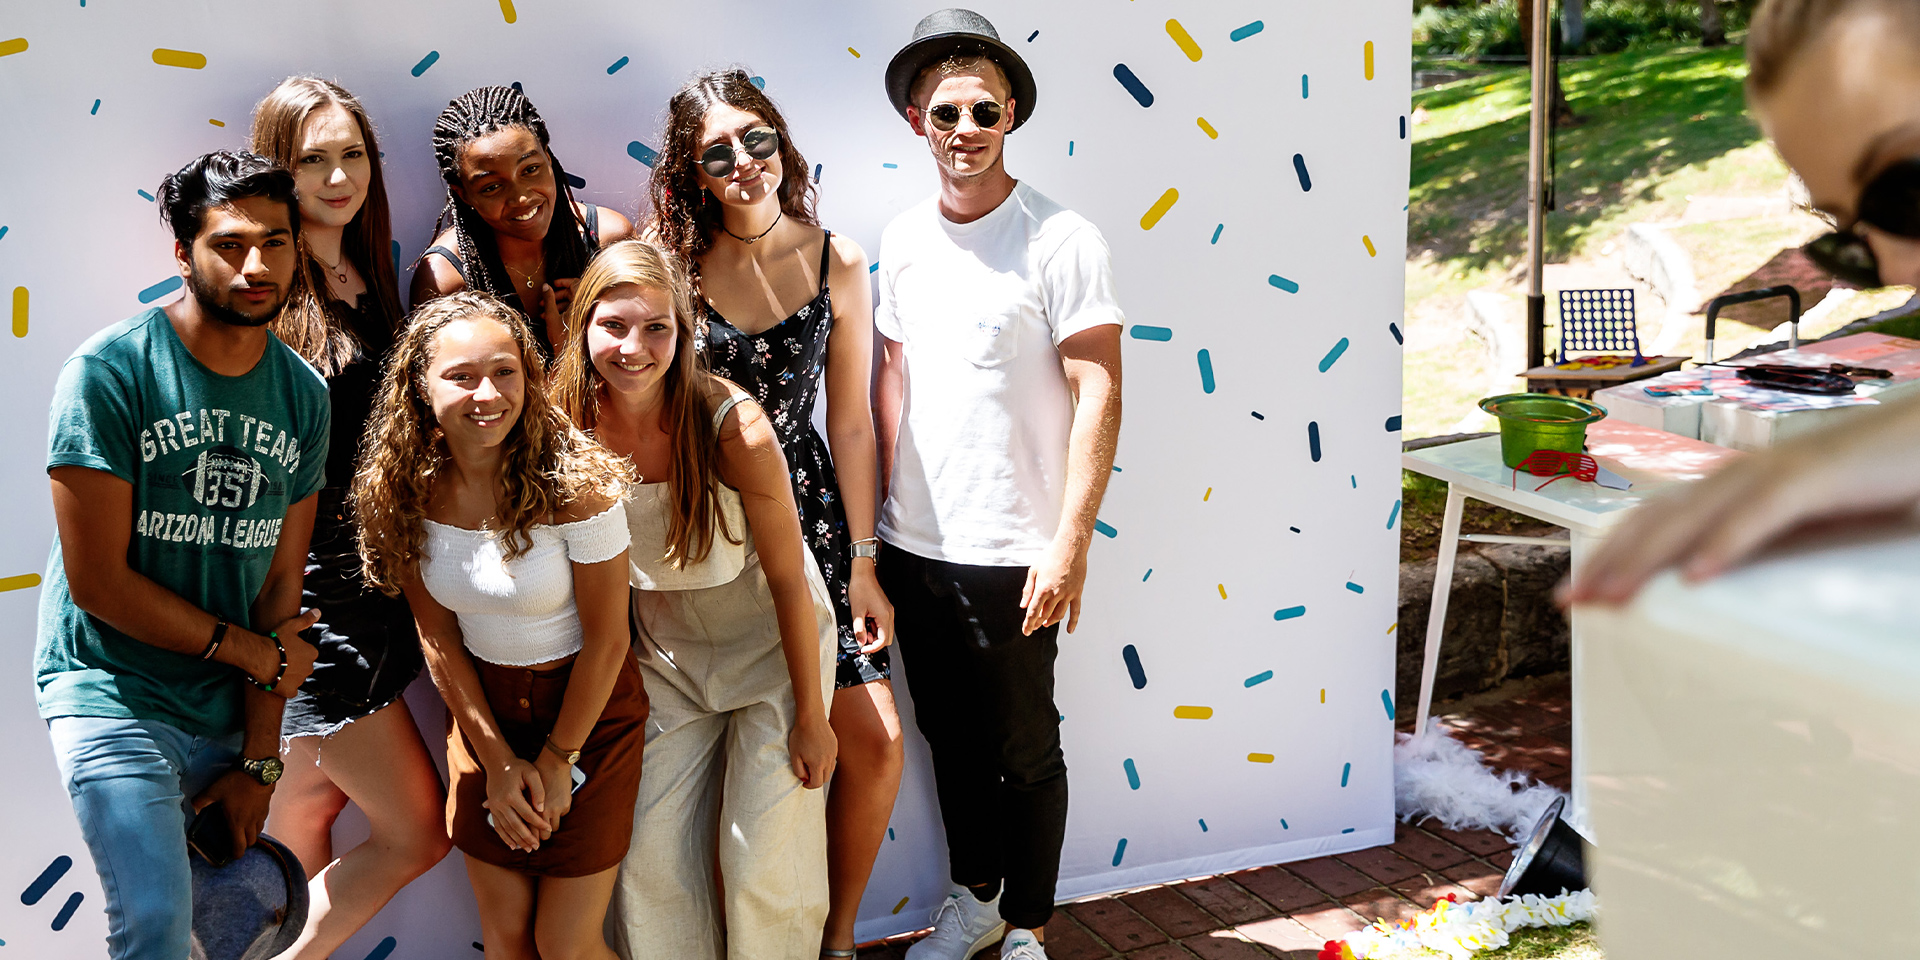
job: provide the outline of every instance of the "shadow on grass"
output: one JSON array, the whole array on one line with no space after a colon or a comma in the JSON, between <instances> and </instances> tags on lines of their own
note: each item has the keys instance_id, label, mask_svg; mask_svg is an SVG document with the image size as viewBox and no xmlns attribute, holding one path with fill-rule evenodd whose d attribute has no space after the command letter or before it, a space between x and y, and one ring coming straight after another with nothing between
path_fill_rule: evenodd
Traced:
<instances>
[{"instance_id":1,"label":"shadow on grass","mask_svg":"<svg viewBox=\"0 0 1920 960\"><path fill-rule=\"evenodd\" d=\"M1746 113L1742 85L1746 70L1740 48L1675 48L1624 53L1561 65L1568 101L1584 124L1558 132L1558 210L1547 217L1547 257L1560 261L1577 251L1588 231L1614 207L1637 200L1651 199L1655 181L1684 167L1760 141L1760 132ZM1477 270L1514 261L1524 250L1528 119L1525 113L1480 127L1419 142L1414 147L1409 233L1409 256L1423 251ZM1416 105L1432 111L1459 104L1505 84L1525 84L1525 74L1518 71L1498 81L1475 80L1415 97Z\"/></svg>"}]
</instances>

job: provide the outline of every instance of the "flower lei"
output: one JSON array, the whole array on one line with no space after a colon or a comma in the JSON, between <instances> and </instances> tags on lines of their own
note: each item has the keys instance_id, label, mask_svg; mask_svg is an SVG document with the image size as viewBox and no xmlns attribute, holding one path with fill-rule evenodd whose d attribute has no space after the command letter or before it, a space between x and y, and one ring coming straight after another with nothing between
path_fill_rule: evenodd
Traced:
<instances>
[{"instance_id":1,"label":"flower lei","mask_svg":"<svg viewBox=\"0 0 1920 960\"><path fill-rule=\"evenodd\" d=\"M1510 933L1516 929L1567 925L1593 919L1598 906L1590 889L1548 898L1535 895L1461 903L1452 895L1436 902L1432 908L1404 921L1379 920L1341 940L1329 940L1318 955L1318 960L1411 960L1439 953L1451 960L1468 960L1478 952L1507 946Z\"/></svg>"}]
</instances>

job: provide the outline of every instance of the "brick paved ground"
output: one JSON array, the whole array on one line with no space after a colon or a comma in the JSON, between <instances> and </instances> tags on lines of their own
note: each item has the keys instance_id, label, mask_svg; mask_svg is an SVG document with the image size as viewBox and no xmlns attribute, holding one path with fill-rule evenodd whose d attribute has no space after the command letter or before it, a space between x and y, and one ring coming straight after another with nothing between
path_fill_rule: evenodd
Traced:
<instances>
[{"instance_id":1,"label":"brick paved ground","mask_svg":"<svg viewBox=\"0 0 1920 960\"><path fill-rule=\"evenodd\" d=\"M1510 844L1490 831L1462 832L1398 824L1392 846L1168 884L1069 904L1058 911L1047 929L1047 951L1052 960L1195 960L1239 960L1246 957L1311 960L1327 939L1352 931L1377 917L1406 917L1449 893L1486 897L1496 890L1510 861ZM1517 769L1566 790L1569 784L1570 700L1563 676L1507 685L1493 694L1468 699L1441 720L1461 742L1483 751L1493 769ZM860 958L886 960L902 957L914 937L903 937L861 949Z\"/></svg>"}]
</instances>

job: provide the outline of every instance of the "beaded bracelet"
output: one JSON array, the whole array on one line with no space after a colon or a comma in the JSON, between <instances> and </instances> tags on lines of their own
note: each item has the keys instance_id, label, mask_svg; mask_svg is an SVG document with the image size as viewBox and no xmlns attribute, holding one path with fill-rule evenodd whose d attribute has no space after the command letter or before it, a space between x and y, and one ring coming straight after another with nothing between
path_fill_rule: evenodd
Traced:
<instances>
[{"instance_id":1,"label":"beaded bracelet","mask_svg":"<svg viewBox=\"0 0 1920 960\"><path fill-rule=\"evenodd\" d=\"M280 662L278 671L270 683L254 682L260 689L267 692L273 692L284 677L288 666L288 662L284 645L279 639L276 632L269 631L266 636L274 642L279 655Z\"/></svg>"}]
</instances>

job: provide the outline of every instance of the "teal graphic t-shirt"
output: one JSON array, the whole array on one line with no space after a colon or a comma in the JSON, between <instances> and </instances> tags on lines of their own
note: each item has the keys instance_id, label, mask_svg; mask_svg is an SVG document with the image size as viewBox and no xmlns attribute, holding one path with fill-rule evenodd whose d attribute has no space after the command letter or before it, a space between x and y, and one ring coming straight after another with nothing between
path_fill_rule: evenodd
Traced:
<instances>
[{"instance_id":1,"label":"teal graphic t-shirt","mask_svg":"<svg viewBox=\"0 0 1920 960\"><path fill-rule=\"evenodd\" d=\"M191 356L162 310L155 308L99 332L72 354L59 375L51 409L49 467L76 466L108 472L132 484L133 529L127 555L130 567L209 613L260 631L274 626L250 623L250 610L267 576L287 509L321 489L331 425L325 380L289 347L273 337L253 370L234 378L215 373ZM56 535L41 597L36 658L37 701L40 717L81 716L159 720L198 736L223 736L242 730L242 674L230 666L154 647L130 637L74 606Z\"/></svg>"}]
</instances>

